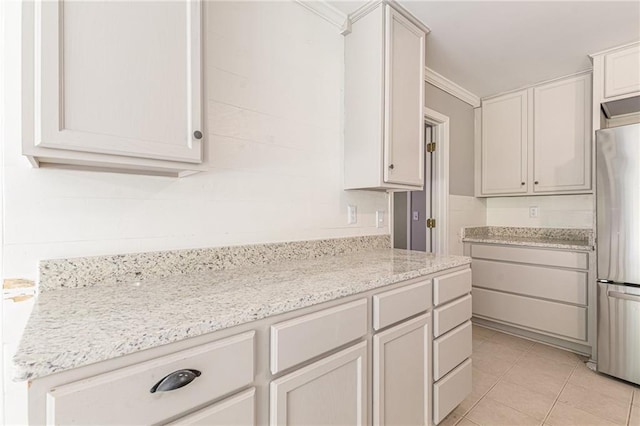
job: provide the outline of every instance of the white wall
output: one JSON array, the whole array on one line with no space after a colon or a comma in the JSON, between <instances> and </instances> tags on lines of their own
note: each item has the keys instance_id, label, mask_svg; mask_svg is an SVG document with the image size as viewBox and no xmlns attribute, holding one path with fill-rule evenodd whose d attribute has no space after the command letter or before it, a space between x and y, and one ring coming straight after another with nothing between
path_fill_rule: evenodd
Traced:
<instances>
[{"instance_id":1,"label":"white wall","mask_svg":"<svg viewBox=\"0 0 640 426\"><path fill-rule=\"evenodd\" d=\"M456 255L463 255L462 228L466 227L485 226L487 219L487 199L477 198L471 196L449 195L449 215L448 232L449 254Z\"/></svg>"},{"instance_id":2,"label":"white wall","mask_svg":"<svg viewBox=\"0 0 640 426\"><path fill-rule=\"evenodd\" d=\"M486 199L487 213L487 225L494 226L539 227L592 228L594 223L594 210L593 195L581 195L536 196L530 197L502 197ZM538 218L529 218L529 210L530 206L536 206L540 209Z\"/></svg>"},{"instance_id":3,"label":"white wall","mask_svg":"<svg viewBox=\"0 0 640 426\"><path fill-rule=\"evenodd\" d=\"M20 134L18 124L19 86L9 83L8 119L4 146L5 239L3 243L5 277L36 278L38 259L308 239L389 233L388 228L375 228L375 211L388 209L387 194L371 192L346 192L342 190L343 36L330 24L294 2L207 2L206 67L208 159L211 171L180 179L31 168L20 153ZM346 225L346 204L358 205L358 224ZM10 68L17 66L17 58L11 58Z\"/></svg>"},{"instance_id":4,"label":"white wall","mask_svg":"<svg viewBox=\"0 0 640 426\"><path fill-rule=\"evenodd\" d=\"M342 191L343 37L336 28L294 2L206 2L206 120L210 171L181 179L31 168L20 152L19 1L6 2L7 20L4 29L8 47L3 59L6 95L3 100L6 127L2 131L2 169L4 214L1 262L5 265L2 277L37 278L37 261L41 259L323 238L390 233L388 227L375 227L375 210L388 210L388 195L378 192ZM5 303L3 353L5 420L8 424L24 423L26 385L11 383L7 367L33 303ZM358 224L346 225L347 204L358 206Z\"/></svg>"}]
</instances>

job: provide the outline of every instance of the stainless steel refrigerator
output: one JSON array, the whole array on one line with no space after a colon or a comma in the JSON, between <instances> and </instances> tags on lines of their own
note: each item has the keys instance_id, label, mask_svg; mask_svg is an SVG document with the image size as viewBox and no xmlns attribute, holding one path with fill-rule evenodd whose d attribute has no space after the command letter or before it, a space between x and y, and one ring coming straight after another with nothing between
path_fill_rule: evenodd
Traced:
<instances>
[{"instance_id":1,"label":"stainless steel refrigerator","mask_svg":"<svg viewBox=\"0 0 640 426\"><path fill-rule=\"evenodd\" d=\"M597 367L599 371L640 385L640 124L600 130L596 132L597 256L598 300Z\"/></svg>"}]
</instances>

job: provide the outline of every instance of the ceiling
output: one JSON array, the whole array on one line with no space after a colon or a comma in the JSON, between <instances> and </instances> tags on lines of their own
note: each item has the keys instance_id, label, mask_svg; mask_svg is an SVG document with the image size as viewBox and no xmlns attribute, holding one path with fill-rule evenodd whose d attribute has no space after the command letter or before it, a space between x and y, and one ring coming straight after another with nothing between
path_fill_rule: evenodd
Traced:
<instances>
[{"instance_id":1,"label":"ceiling","mask_svg":"<svg viewBox=\"0 0 640 426\"><path fill-rule=\"evenodd\" d=\"M478 96L483 97L515 89L535 83L592 68L587 55L616 46L640 40L640 1L434 1L400 0L398 1L433 31L427 36L427 66ZM329 3L345 13L350 13L362 5L365 1L330 1Z\"/></svg>"}]
</instances>

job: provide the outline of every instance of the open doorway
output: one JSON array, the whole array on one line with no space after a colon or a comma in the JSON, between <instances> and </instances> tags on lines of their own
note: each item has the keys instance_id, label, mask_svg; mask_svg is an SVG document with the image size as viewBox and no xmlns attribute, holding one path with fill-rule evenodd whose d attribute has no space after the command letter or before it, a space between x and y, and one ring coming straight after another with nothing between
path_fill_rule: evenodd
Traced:
<instances>
[{"instance_id":1,"label":"open doorway","mask_svg":"<svg viewBox=\"0 0 640 426\"><path fill-rule=\"evenodd\" d=\"M402 192L393 193L393 247L399 248L423 251L441 254L446 254L448 250L447 232L448 214L449 122L449 118L433 110L425 108L425 159L424 187L422 191Z\"/></svg>"}]
</instances>

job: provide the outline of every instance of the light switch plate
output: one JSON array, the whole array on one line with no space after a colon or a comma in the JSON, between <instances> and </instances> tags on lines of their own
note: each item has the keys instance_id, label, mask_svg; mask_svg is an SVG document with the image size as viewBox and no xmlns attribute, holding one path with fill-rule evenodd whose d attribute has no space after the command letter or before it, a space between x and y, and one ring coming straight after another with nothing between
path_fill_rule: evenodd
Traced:
<instances>
[{"instance_id":1,"label":"light switch plate","mask_svg":"<svg viewBox=\"0 0 640 426\"><path fill-rule=\"evenodd\" d=\"M379 228L383 228L384 224L384 211L382 210L377 210L376 213L376 227Z\"/></svg>"}]
</instances>

